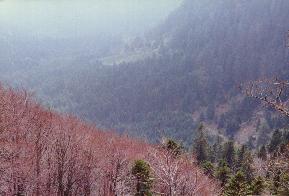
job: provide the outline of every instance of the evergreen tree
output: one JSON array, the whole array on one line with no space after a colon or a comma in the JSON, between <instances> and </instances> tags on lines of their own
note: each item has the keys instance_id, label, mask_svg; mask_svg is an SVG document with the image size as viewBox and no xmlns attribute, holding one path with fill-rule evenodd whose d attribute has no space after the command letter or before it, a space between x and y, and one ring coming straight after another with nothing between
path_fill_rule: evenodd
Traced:
<instances>
[{"instance_id":1,"label":"evergreen tree","mask_svg":"<svg viewBox=\"0 0 289 196\"><path fill-rule=\"evenodd\" d=\"M288 196L289 194L289 173L284 173L281 177L281 184L283 184L279 187L278 194L279 195L284 196Z\"/></svg>"},{"instance_id":2,"label":"evergreen tree","mask_svg":"<svg viewBox=\"0 0 289 196\"><path fill-rule=\"evenodd\" d=\"M259 177L255 178L250 187L250 194L253 195L261 195L263 192L265 188L264 179L263 181L262 177L258 176Z\"/></svg>"},{"instance_id":3,"label":"evergreen tree","mask_svg":"<svg viewBox=\"0 0 289 196\"><path fill-rule=\"evenodd\" d=\"M211 162L213 162L214 163L219 161L222 157L223 146L222 145L222 138L219 136L218 135L216 141L213 145L211 149L211 154L210 158Z\"/></svg>"},{"instance_id":4,"label":"evergreen tree","mask_svg":"<svg viewBox=\"0 0 289 196\"><path fill-rule=\"evenodd\" d=\"M277 170L278 171L274 172L274 175L271 181L271 187L270 187L272 194L276 195L278 194L281 182L281 172Z\"/></svg>"},{"instance_id":5,"label":"evergreen tree","mask_svg":"<svg viewBox=\"0 0 289 196\"><path fill-rule=\"evenodd\" d=\"M242 145L241 149L238 149L237 152L236 164L235 166L237 170L241 170L241 169L243 165L244 160L246 151L246 146L244 145Z\"/></svg>"},{"instance_id":6,"label":"evergreen tree","mask_svg":"<svg viewBox=\"0 0 289 196\"><path fill-rule=\"evenodd\" d=\"M234 144L233 140L230 140L224 144L223 158L231 169L233 169L234 165L235 157L235 151Z\"/></svg>"},{"instance_id":7,"label":"evergreen tree","mask_svg":"<svg viewBox=\"0 0 289 196\"><path fill-rule=\"evenodd\" d=\"M241 171L243 171L246 179L249 183L250 182L253 180L254 176L253 161L253 157L251 153L251 151L247 150L245 150L244 157L243 161L242 162Z\"/></svg>"},{"instance_id":8,"label":"evergreen tree","mask_svg":"<svg viewBox=\"0 0 289 196\"><path fill-rule=\"evenodd\" d=\"M237 171L242 171L244 174L246 178L246 180L250 182L252 179L253 181L253 168L252 166L253 162L253 158L251 153L245 145L242 145L241 149L238 150L237 155L235 167Z\"/></svg>"},{"instance_id":9,"label":"evergreen tree","mask_svg":"<svg viewBox=\"0 0 289 196\"><path fill-rule=\"evenodd\" d=\"M284 130L283 135L283 142L284 144L288 144L289 142L289 130Z\"/></svg>"},{"instance_id":10,"label":"evergreen tree","mask_svg":"<svg viewBox=\"0 0 289 196\"><path fill-rule=\"evenodd\" d=\"M208 160L209 146L207 139L207 138L204 132L204 128L203 125L200 125L198 129L198 132L197 137L194 142L194 152L197 160L199 164L203 163L204 161Z\"/></svg>"},{"instance_id":11,"label":"evergreen tree","mask_svg":"<svg viewBox=\"0 0 289 196\"><path fill-rule=\"evenodd\" d=\"M267 145L267 144L270 139L269 132L270 134L271 130L269 127L267 123L264 123L259 126L257 128L259 135L258 133L257 144L256 143L257 147L259 147L263 145Z\"/></svg>"},{"instance_id":12,"label":"evergreen tree","mask_svg":"<svg viewBox=\"0 0 289 196\"><path fill-rule=\"evenodd\" d=\"M209 161L205 161L202 165L203 169L205 174L211 177L215 176L214 175L215 169L214 170L214 165Z\"/></svg>"},{"instance_id":13,"label":"evergreen tree","mask_svg":"<svg viewBox=\"0 0 289 196\"><path fill-rule=\"evenodd\" d=\"M147 196L152 195L150 191L152 183L152 180L150 174L150 167L145 161L141 160L136 160L132 169L132 174L135 176L136 180L136 196Z\"/></svg>"},{"instance_id":14,"label":"evergreen tree","mask_svg":"<svg viewBox=\"0 0 289 196\"><path fill-rule=\"evenodd\" d=\"M224 160L220 160L220 161L216 170L215 176L219 181L220 179L221 185L222 186L224 186L226 184L231 173L231 170L230 169Z\"/></svg>"},{"instance_id":15,"label":"evergreen tree","mask_svg":"<svg viewBox=\"0 0 289 196\"><path fill-rule=\"evenodd\" d=\"M177 157L178 156L181 154L182 154L183 148L182 146L173 140L171 139L170 139L166 142L165 147L165 148L175 156Z\"/></svg>"},{"instance_id":16,"label":"evergreen tree","mask_svg":"<svg viewBox=\"0 0 289 196\"><path fill-rule=\"evenodd\" d=\"M268 151L271 153L277 150L277 149L282 142L282 133L281 131L277 129L273 134L272 138L268 147Z\"/></svg>"},{"instance_id":17,"label":"evergreen tree","mask_svg":"<svg viewBox=\"0 0 289 196\"><path fill-rule=\"evenodd\" d=\"M257 153L258 158L259 158L263 160L267 160L267 151L265 146L263 144L259 150L258 155Z\"/></svg>"},{"instance_id":18,"label":"evergreen tree","mask_svg":"<svg viewBox=\"0 0 289 196\"><path fill-rule=\"evenodd\" d=\"M238 171L235 175L231 177L225 187L225 190L224 195L229 196L246 196L250 194L250 187L248 183L246 181L245 176L242 171Z\"/></svg>"},{"instance_id":19,"label":"evergreen tree","mask_svg":"<svg viewBox=\"0 0 289 196\"><path fill-rule=\"evenodd\" d=\"M254 136L250 136L247 142L246 141L246 146L251 150L252 150L256 147L255 142L256 144L256 137Z\"/></svg>"},{"instance_id":20,"label":"evergreen tree","mask_svg":"<svg viewBox=\"0 0 289 196\"><path fill-rule=\"evenodd\" d=\"M283 168L275 165L273 169L274 170L272 178L270 182L270 187L272 194L277 195L283 196L287 196L289 192L289 173L287 172L282 172L281 170L289 171L288 170L287 168Z\"/></svg>"}]
</instances>

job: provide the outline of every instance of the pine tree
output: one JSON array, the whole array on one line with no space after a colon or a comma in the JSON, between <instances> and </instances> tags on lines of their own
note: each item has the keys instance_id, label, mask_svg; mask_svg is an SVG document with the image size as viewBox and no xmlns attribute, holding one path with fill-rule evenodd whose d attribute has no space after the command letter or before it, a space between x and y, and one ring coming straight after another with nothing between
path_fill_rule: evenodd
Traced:
<instances>
[{"instance_id":1,"label":"pine tree","mask_svg":"<svg viewBox=\"0 0 289 196\"><path fill-rule=\"evenodd\" d=\"M235 166L237 170L241 170L241 169L243 165L245 154L246 150L246 146L244 145L242 145L241 149L238 149L237 152L236 164Z\"/></svg>"},{"instance_id":2,"label":"pine tree","mask_svg":"<svg viewBox=\"0 0 289 196\"><path fill-rule=\"evenodd\" d=\"M264 179L263 181L262 177L258 176L259 177L255 178L250 187L250 194L253 195L261 195L263 192L265 188Z\"/></svg>"},{"instance_id":3,"label":"pine tree","mask_svg":"<svg viewBox=\"0 0 289 196\"><path fill-rule=\"evenodd\" d=\"M229 196L246 196L250 194L250 187L248 183L246 181L245 176L242 171L238 171L235 175L231 177L225 187L225 190L224 195Z\"/></svg>"},{"instance_id":4,"label":"pine tree","mask_svg":"<svg viewBox=\"0 0 289 196\"><path fill-rule=\"evenodd\" d=\"M268 151L271 153L277 150L277 149L282 142L282 133L281 131L277 129L273 134L272 138L268 147Z\"/></svg>"},{"instance_id":5,"label":"pine tree","mask_svg":"<svg viewBox=\"0 0 289 196\"><path fill-rule=\"evenodd\" d=\"M257 155L258 157L259 158L263 160L267 160L267 151L265 146L263 145L262 145Z\"/></svg>"},{"instance_id":6,"label":"pine tree","mask_svg":"<svg viewBox=\"0 0 289 196\"><path fill-rule=\"evenodd\" d=\"M289 192L289 173L285 171L288 171L288 166L287 168L283 163L281 167L278 163L276 164L275 162L272 169L273 171L274 169L273 176L271 176L270 187L272 194L277 195L283 196L287 196ZM285 160L283 161L289 163L287 162L289 161Z\"/></svg>"},{"instance_id":7,"label":"pine tree","mask_svg":"<svg viewBox=\"0 0 289 196\"><path fill-rule=\"evenodd\" d=\"M221 185L222 186L224 186L226 184L231 173L231 170L230 169L224 160L220 160L220 161L216 170L215 176L219 181L220 179Z\"/></svg>"},{"instance_id":8,"label":"pine tree","mask_svg":"<svg viewBox=\"0 0 289 196\"><path fill-rule=\"evenodd\" d=\"M253 160L253 155L252 157L251 151L247 150L246 149L244 156L244 158L242 164L241 171L243 171L247 181L250 182L252 181L254 177Z\"/></svg>"},{"instance_id":9,"label":"pine tree","mask_svg":"<svg viewBox=\"0 0 289 196\"><path fill-rule=\"evenodd\" d=\"M257 147L259 147L263 145L267 145L267 144L270 139L270 138L269 134L271 130L270 129L267 123L263 123L262 125L258 126L258 128L257 128L259 135L258 133L257 143Z\"/></svg>"},{"instance_id":10,"label":"pine tree","mask_svg":"<svg viewBox=\"0 0 289 196\"><path fill-rule=\"evenodd\" d=\"M235 160L235 151L234 144L233 140L231 140L227 142L224 145L223 158L231 169L233 169Z\"/></svg>"},{"instance_id":11,"label":"pine tree","mask_svg":"<svg viewBox=\"0 0 289 196\"><path fill-rule=\"evenodd\" d=\"M168 139L170 140L167 140L165 144L165 148L176 157L182 154L183 148L182 146L173 140L172 139Z\"/></svg>"},{"instance_id":12,"label":"pine tree","mask_svg":"<svg viewBox=\"0 0 289 196\"><path fill-rule=\"evenodd\" d=\"M219 136L218 135L216 141L213 145L211 149L211 154L210 158L211 162L215 163L219 161L222 157L223 146L222 145L222 138Z\"/></svg>"},{"instance_id":13,"label":"pine tree","mask_svg":"<svg viewBox=\"0 0 289 196\"><path fill-rule=\"evenodd\" d=\"M151 189L152 181L150 174L150 167L145 161L141 160L136 160L132 169L132 173L135 177L136 181L136 196L147 196L152 195L150 189Z\"/></svg>"},{"instance_id":14,"label":"pine tree","mask_svg":"<svg viewBox=\"0 0 289 196\"><path fill-rule=\"evenodd\" d=\"M284 173L281 177L281 182L282 186L280 186L278 191L278 195L283 196L288 196L289 192L289 173Z\"/></svg>"},{"instance_id":15,"label":"pine tree","mask_svg":"<svg viewBox=\"0 0 289 196\"><path fill-rule=\"evenodd\" d=\"M208 154L209 146L207 139L204 132L204 128L203 125L200 125L198 129L198 132L197 137L194 142L194 152L197 160L199 164L203 163L204 161L208 160L209 156Z\"/></svg>"},{"instance_id":16,"label":"pine tree","mask_svg":"<svg viewBox=\"0 0 289 196\"><path fill-rule=\"evenodd\" d=\"M213 177L214 175L215 169L213 164L211 164L213 163L209 161L205 161L202 165L204 172L207 176Z\"/></svg>"},{"instance_id":17,"label":"pine tree","mask_svg":"<svg viewBox=\"0 0 289 196\"><path fill-rule=\"evenodd\" d=\"M289 130L284 130L283 135L283 142L284 144L288 144L289 142Z\"/></svg>"}]
</instances>

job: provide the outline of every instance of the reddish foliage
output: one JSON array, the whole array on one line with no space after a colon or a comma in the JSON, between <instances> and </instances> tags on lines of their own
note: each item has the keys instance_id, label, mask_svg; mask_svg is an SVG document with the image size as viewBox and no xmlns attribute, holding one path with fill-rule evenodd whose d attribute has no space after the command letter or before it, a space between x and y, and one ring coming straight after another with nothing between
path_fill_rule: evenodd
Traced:
<instances>
[{"instance_id":1,"label":"reddish foliage","mask_svg":"<svg viewBox=\"0 0 289 196\"><path fill-rule=\"evenodd\" d=\"M143 142L135 140L109 132L104 132L73 117L58 114L43 108L34 102L25 91L17 92L0 86L0 195L81 195L133 195L134 189L130 170L135 159L144 159L150 163L155 175L155 192L161 192L165 194L172 184L167 184L166 178L171 174L162 174L160 170L164 165L164 152ZM212 183L187 157L171 161L178 167L175 175L178 177L176 187L171 187L173 195L179 194L190 195L214 195ZM206 184L211 186L203 186Z\"/></svg>"}]
</instances>

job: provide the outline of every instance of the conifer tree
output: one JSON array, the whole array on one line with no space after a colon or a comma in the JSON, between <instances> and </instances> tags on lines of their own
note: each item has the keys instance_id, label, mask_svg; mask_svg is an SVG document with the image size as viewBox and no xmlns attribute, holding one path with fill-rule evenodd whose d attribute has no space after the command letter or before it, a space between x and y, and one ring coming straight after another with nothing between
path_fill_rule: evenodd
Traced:
<instances>
[{"instance_id":1,"label":"conifer tree","mask_svg":"<svg viewBox=\"0 0 289 196\"><path fill-rule=\"evenodd\" d=\"M132 173L135 177L136 181L136 192L135 196L147 196L152 195L151 191L150 191L152 183L152 181L150 173L150 167L145 161L141 160L136 160L132 169Z\"/></svg>"},{"instance_id":2,"label":"conifer tree","mask_svg":"<svg viewBox=\"0 0 289 196\"><path fill-rule=\"evenodd\" d=\"M241 149L238 149L237 151L236 164L235 166L237 170L241 170L241 169L243 165L244 160L246 151L246 146L244 145L242 145Z\"/></svg>"},{"instance_id":3,"label":"conifer tree","mask_svg":"<svg viewBox=\"0 0 289 196\"><path fill-rule=\"evenodd\" d=\"M235 166L237 171L241 171L243 172L245 176L247 181L250 182L253 180L253 168L252 166L253 162L253 158L251 153L245 145L242 145L241 149L239 149L237 155L236 162Z\"/></svg>"},{"instance_id":4,"label":"conifer tree","mask_svg":"<svg viewBox=\"0 0 289 196\"><path fill-rule=\"evenodd\" d=\"M233 169L235 160L235 151L234 144L233 140L230 140L224 144L223 158L231 169Z\"/></svg>"},{"instance_id":5,"label":"conifer tree","mask_svg":"<svg viewBox=\"0 0 289 196\"><path fill-rule=\"evenodd\" d=\"M275 152L279 146L282 142L282 133L281 131L277 129L273 134L269 145L268 148L268 150L271 154L274 150Z\"/></svg>"},{"instance_id":6,"label":"conifer tree","mask_svg":"<svg viewBox=\"0 0 289 196\"><path fill-rule=\"evenodd\" d=\"M205 161L202 165L204 172L207 176L213 177L214 175L215 169L213 164L211 164L213 163L209 161Z\"/></svg>"},{"instance_id":7,"label":"conifer tree","mask_svg":"<svg viewBox=\"0 0 289 196\"><path fill-rule=\"evenodd\" d=\"M226 184L231 173L231 171L227 164L224 160L220 160L220 161L216 170L215 176L219 181L220 179L221 186L224 186Z\"/></svg>"},{"instance_id":8,"label":"conifer tree","mask_svg":"<svg viewBox=\"0 0 289 196\"><path fill-rule=\"evenodd\" d=\"M257 155L258 157L259 158L265 161L266 159L267 161L267 151L265 146L263 145L262 145Z\"/></svg>"},{"instance_id":9,"label":"conifer tree","mask_svg":"<svg viewBox=\"0 0 289 196\"><path fill-rule=\"evenodd\" d=\"M258 128L257 128L259 135L258 133L257 143L257 147L259 147L263 145L267 145L269 140L270 140L270 138L269 134L271 131L271 130L268 125L267 123L263 123L262 125L258 126Z\"/></svg>"},{"instance_id":10,"label":"conifer tree","mask_svg":"<svg viewBox=\"0 0 289 196\"><path fill-rule=\"evenodd\" d=\"M172 139L168 139L170 140L167 140L164 147L171 153L176 157L182 154L183 148L182 146L173 140Z\"/></svg>"},{"instance_id":11,"label":"conifer tree","mask_svg":"<svg viewBox=\"0 0 289 196\"><path fill-rule=\"evenodd\" d=\"M241 172L242 171L243 171L245 175L247 181L250 182L253 180L254 176L253 159L253 155L252 157L251 151L247 150L246 152L245 150L244 158L242 164Z\"/></svg>"},{"instance_id":12,"label":"conifer tree","mask_svg":"<svg viewBox=\"0 0 289 196\"><path fill-rule=\"evenodd\" d=\"M250 187L250 194L253 195L261 195L263 192L265 188L264 179L263 181L262 177L258 176L259 177L255 178Z\"/></svg>"},{"instance_id":13,"label":"conifer tree","mask_svg":"<svg viewBox=\"0 0 289 196\"><path fill-rule=\"evenodd\" d=\"M225 190L224 195L229 196L246 196L250 194L250 187L245 178L245 176L242 171L238 171L235 175L231 177L225 187Z\"/></svg>"},{"instance_id":14,"label":"conifer tree","mask_svg":"<svg viewBox=\"0 0 289 196\"><path fill-rule=\"evenodd\" d=\"M216 141L213 145L211 149L211 154L210 158L211 162L215 163L219 161L222 157L223 146L222 145L222 138L219 136L217 136Z\"/></svg>"},{"instance_id":15,"label":"conifer tree","mask_svg":"<svg viewBox=\"0 0 289 196\"><path fill-rule=\"evenodd\" d=\"M197 160L199 164L203 163L204 161L208 160L209 156L208 158L209 145L206 136L204 132L204 128L203 125L200 125L198 129L198 132L197 137L194 142L194 152Z\"/></svg>"}]
</instances>

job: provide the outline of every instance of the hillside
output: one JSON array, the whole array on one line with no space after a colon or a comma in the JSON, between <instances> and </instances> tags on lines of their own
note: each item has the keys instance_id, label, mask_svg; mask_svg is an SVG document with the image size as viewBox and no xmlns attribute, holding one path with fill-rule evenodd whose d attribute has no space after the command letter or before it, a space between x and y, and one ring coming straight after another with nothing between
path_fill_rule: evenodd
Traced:
<instances>
[{"instance_id":1,"label":"hillside","mask_svg":"<svg viewBox=\"0 0 289 196\"><path fill-rule=\"evenodd\" d=\"M30 196L91 196L207 196L288 195L289 191L289 9L289 0L161 0L157 1L107 0L44 1L0 0L0 195Z\"/></svg>"},{"instance_id":2,"label":"hillside","mask_svg":"<svg viewBox=\"0 0 289 196\"><path fill-rule=\"evenodd\" d=\"M0 86L0 93L0 128L0 174L0 195L135 195L137 181L132 171L134 161L141 159L146 160L154 172L150 175L155 178L153 191L166 194L171 185L163 184L165 179L174 175L179 184L172 189L177 193L213 195L215 183L203 174L202 170L193 163L193 159L184 154L177 158L171 157L170 163L178 167L177 174L163 173L162 167L166 167L164 160L170 157L169 150L157 146L153 146L141 141L133 140L125 136L120 136L112 132L104 132L71 116L57 114L44 108L33 101L29 94L24 91L14 91ZM181 181L186 178L186 182ZM198 182L194 181L197 177Z\"/></svg>"},{"instance_id":3,"label":"hillside","mask_svg":"<svg viewBox=\"0 0 289 196\"><path fill-rule=\"evenodd\" d=\"M128 133L134 136L146 138L151 141L157 141L163 136L175 138L183 142L187 145L191 145L195 130L201 121L205 123L213 135L222 135L235 138L242 143L247 142L250 137L258 138L260 127L268 127L272 130L284 126L288 121L282 118L276 118L276 114L270 110L264 111L256 101L241 95L237 87L241 83L261 77L289 77L285 74L288 69L288 50L285 46L289 14L289 2L285 0L276 1L270 0L240 1L236 0L210 1L186 0L179 8L168 17L164 23L153 29L142 38L129 42L115 53L99 56L74 55L67 58L61 56L53 61L46 62L33 71L21 72L15 74L12 81L34 90L44 103L59 110L73 113L102 127Z\"/></svg>"}]
</instances>

